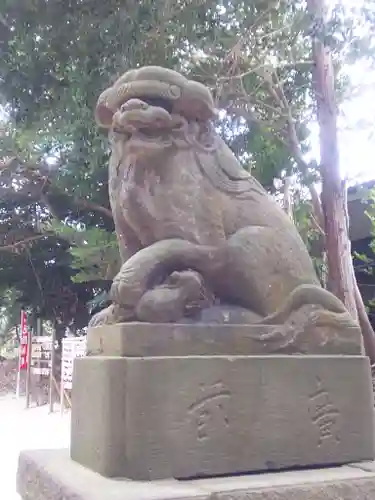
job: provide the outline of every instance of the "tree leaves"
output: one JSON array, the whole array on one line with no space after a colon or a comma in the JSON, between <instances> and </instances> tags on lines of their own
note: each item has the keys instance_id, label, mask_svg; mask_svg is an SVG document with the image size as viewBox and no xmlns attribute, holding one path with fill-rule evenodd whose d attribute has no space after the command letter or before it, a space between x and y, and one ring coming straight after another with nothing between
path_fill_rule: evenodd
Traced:
<instances>
[{"instance_id":1,"label":"tree leaves","mask_svg":"<svg viewBox=\"0 0 375 500\"><path fill-rule=\"evenodd\" d=\"M116 261L113 221L110 216L107 181L108 141L94 123L93 111L98 94L122 72L141 65L158 64L179 70L209 86L213 91L218 107L225 112L215 125L242 163L273 193L277 192L274 180L294 176L301 185L311 186L316 179L317 167L304 161L308 146L308 124L314 111L311 98L311 62L309 43L310 18L306 15L304 2L293 0L218 1L212 0L125 0L0 0L0 94L6 107L7 122L0 137L0 158L16 157L16 163L0 169L0 236L8 233L17 241L36 236L29 246L22 244L8 253L0 252L0 282L21 291L22 300L52 317L56 313L60 319L72 324L85 299L90 300L108 286L108 263ZM372 52L374 1L367 1L350 16L342 4L338 6L326 33L334 50L338 70L346 58ZM305 190L294 193L297 218L309 219ZM57 313L55 297L59 286L67 287L65 306ZM80 246L70 239L80 226L86 243ZM307 240L315 232L311 221L305 226ZM58 226L50 226L48 235L40 229L53 220ZM345 95L346 82L343 77L339 87L341 96ZM359 25L365 25L364 36L357 35ZM37 285L36 274L43 285L43 295Z\"/></svg>"}]
</instances>

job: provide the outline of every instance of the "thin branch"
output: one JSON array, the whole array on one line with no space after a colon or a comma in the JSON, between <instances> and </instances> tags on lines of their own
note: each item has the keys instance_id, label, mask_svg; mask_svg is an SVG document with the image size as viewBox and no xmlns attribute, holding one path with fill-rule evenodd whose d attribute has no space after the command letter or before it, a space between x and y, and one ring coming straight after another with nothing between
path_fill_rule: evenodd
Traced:
<instances>
[{"instance_id":1,"label":"thin branch","mask_svg":"<svg viewBox=\"0 0 375 500\"><path fill-rule=\"evenodd\" d=\"M27 238L24 239L15 243L3 246L0 246L0 251L7 251L12 250L20 246L26 246L30 243L37 240L44 238L49 236L46 234L40 234L42 235L37 235Z\"/></svg>"},{"instance_id":2,"label":"thin branch","mask_svg":"<svg viewBox=\"0 0 375 500\"><path fill-rule=\"evenodd\" d=\"M11 27L3 15L0 12L0 24L1 24L9 30L11 30Z\"/></svg>"},{"instance_id":3,"label":"thin branch","mask_svg":"<svg viewBox=\"0 0 375 500\"><path fill-rule=\"evenodd\" d=\"M28 255L29 261L35 277L41 296L43 304L44 302L44 294L43 289L39 276L33 263L30 251L28 247L26 247L26 251Z\"/></svg>"},{"instance_id":4,"label":"thin branch","mask_svg":"<svg viewBox=\"0 0 375 500\"><path fill-rule=\"evenodd\" d=\"M230 81L234 79L242 80L245 77L250 75L254 73L258 73L261 69L270 67L270 64L264 63L257 65L242 73L236 74L229 76L224 77L220 77L215 81ZM311 67L314 62L310 60L305 61L297 61L294 63L287 62L278 64L278 65L272 67L273 70L280 69L280 68L285 69L291 69L297 66L302 67L306 66Z\"/></svg>"},{"instance_id":5,"label":"thin branch","mask_svg":"<svg viewBox=\"0 0 375 500\"><path fill-rule=\"evenodd\" d=\"M54 219L60 220L58 213L54 209L48 198L48 196L42 192L42 193L40 197L40 201L42 201L45 205L48 210Z\"/></svg>"},{"instance_id":6,"label":"thin branch","mask_svg":"<svg viewBox=\"0 0 375 500\"><path fill-rule=\"evenodd\" d=\"M43 201L54 216L56 215L53 210L50 202L48 199L48 188L52 185L49 176L49 166L44 164L32 165L23 164L17 157L13 157L4 162L0 163L0 170L3 174L7 174L10 180L14 176L22 176L29 181L29 184L24 186L24 190L28 196L32 191L34 196L39 199L37 200ZM73 198L69 198L69 196L63 193L70 200L72 205L82 209L99 212L111 219L113 218L111 210L106 207L94 202ZM2 191L6 191L4 188Z\"/></svg>"},{"instance_id":7,"label":"thin branch","mask_svg":"<svg viewBox=\"0 0 375 500\"><path fill-rule=\"evenodd\" d=\"M313 224L315 228L319 233L319 234L321 237L325 237L325 233L323 229L319 224L315 216L314 211L314 207L313 210L310 214L310 217Z\"/></svg>"},{"instance_id":8,"label":"thin branch","mask_svg":"<svg viewBox=\"0 0 375 500\"><path fill-rule=\"evenodd\" d=\"M282 87L278 80L276 73L274 75L276 82L275 84L271 79L265 78L264 82L270 94L278 105L285 111L289 143L293 156L303 175L307 178L309 166L305 160L304 160L300 146L295 123L290 107L285 95ZM311 182L308 186L310 193L314 211L317 221L320 227L324 228L324 219L322 207L319 195L315 187Z\"/></svg>"},{"instance_id":9,"label":"thin branch","mask_svg":"<svg viewBox=\"0 0 375 500\"><path fill-rule=\"evenodd\" d=\"M291 218L292 222L294 218L293 215L293 205L291 197L291 187L292 179L290 175L289 175L284 178L283 196L283 207L286 214Z\"/></svg>"},{"instance_id":10,"label":"thin branch","mask_svg":"<svg viewBox=\"0 0 375 500\"><path fill-rule=\"evenodd\" d=\"M109 218L113 219L113 215L111 210L105 207L94 202L93 202L86 200L80 200L74 199L73 202L74 204L83 209L90 210L101 213Z\"/></svg>"},{"instance_id":11,"label":"thin branch","mask_svg":"<svg viewBox=\"0 0 375 500\"><path fill-rule=\"evenodd\" d=\"M274 112L276 112L286 120L287 130L288 145L294 158L302 173L307 178L309 167L302 154L298 137L295 122L289 104L284 93L282 85L277 76L276 70L272 67L272 73L267 75L259 70L270 66L259 63L257 67L251 68L248 72L217 79L220 81L229 81L233 79L240 79L242 90L245 96L249 97L244 88L242 81L243 77L256 71L262 77L263 82L274 101L278 107L278 109L266 103L255 103L266 107ZM324 228L324 218L320 198L314 185L309 183L309 189L315 215L316 215L318 228ZM302 63L311 65L313 61L307 61ZM273 77L277 81L273 82Z\"/></svg>"}]
</instances>

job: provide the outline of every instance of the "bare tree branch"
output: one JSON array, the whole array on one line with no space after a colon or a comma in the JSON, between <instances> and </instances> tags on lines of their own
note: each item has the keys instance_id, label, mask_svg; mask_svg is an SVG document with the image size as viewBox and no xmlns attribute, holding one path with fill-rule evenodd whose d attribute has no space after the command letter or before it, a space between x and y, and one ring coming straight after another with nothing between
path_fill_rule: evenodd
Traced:
<instances>
[{"instance_id":1,"label":"bare tree branch","mask_svg":"<svg viewBox=\"0 0 375 500\"><path fill-rule=\"evenodd\" d=\"M304 160L297 133L296 126L289 104L285 96L284 91L279 82L275 71L274 76L276 83L273 82L273 80L268 78L264 79L264 83L270 94L281 109L284 110L286 121L289 145L293 156L303 176L307 177L309 168L308 163ZM315 214L318 223L321 228L324 228L324 218L320 198L314 184L308 182L308 186Z\"/></svg>"},{"instance_id":2,"label":"bare tree branch","mask_svg":"<svg viewBox=\"0 0 375 500\"><path fill-rule=\"evenodd\" d=\"M109 209L103 206L91 201L74 199L73 202L76 206L81 208L83 209L90 210L95 212L99 212L111 219L113 219L112 211Z\"/></svg>"},{"instance_id":3,"label":"bare tree branch","mask_svg":"<svg viewBox=\"0 0 375 500\"><path fill-rule=\"evenodd\" d=\"M13 199L15 194L27 196L43 202L51 212L56 219L54 211L48 198L49 194L48 191L51 186L50 171L48 166L42 163L37 165L29 165L22 162L16 157L12 157L5 162L0 163L0 177L6 178L10 184L16 179L20 181L25 180L28 182L22 187L18 187L17 192L12 191L11 196ZM112 213L110 209L97 203L86 200L74 198L70 198L72 205L82 209L101 213L112 220ZM9 189L5 184L0 190L3 193L2 200L6 199L6 195ZM61 193L68 197L66 193Z\"/></svg>"},{"instance_id":4,"label":"bare tree branch","mask_svg":"<svg viewBox=\"0 0 375 500\"><path fill-rule=\"evenodd\" d=\"M19 247L25 246L27 247L31 242L44 238L48 237L48 235L46 234L40 234L22 240L8 245L0 246L0 251L10 251L15 249Z\"/></svg>"},{"instance_id":5,"label":"bare tree branch","mask_svg":"<svg viewBox=\"0 0 375 500\"><path fill-rule=\"evenodd\" d=\"M228 82L232 80L241 80L245 77L250 75L254 73L259 74L260 70L269 68L271 66L267 63L263 63L256 66L251 67L250 69L244 72L238 74L234 74L230 76L220 77L216 81L223 82ZM274 69L292 69L298 67L305 67L311 68L313 63L310 59L305 61L297 61L293 63L287 62L281 62L276 65L271 67Z\"/></svg>"},{"instance_id":6,"label":"bare tree branch","mask_svg":"<svg viewBox=\"0 0 375 500\"><path fill-rule=\"evenodd\" d=\"M283 206L284 210L291 219L292 221L294 220L293 213L293 206L291 194L291 183L292 179L290 175L286 176L284 180L283 193Z\"/></svg>"}]
</instances>

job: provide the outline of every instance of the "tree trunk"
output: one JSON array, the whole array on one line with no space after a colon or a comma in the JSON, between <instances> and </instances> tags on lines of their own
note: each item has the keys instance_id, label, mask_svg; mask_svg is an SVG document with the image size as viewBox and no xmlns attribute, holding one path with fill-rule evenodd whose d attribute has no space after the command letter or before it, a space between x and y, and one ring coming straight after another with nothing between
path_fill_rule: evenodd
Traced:
<instances>
[{"instance_id":1,"label":"tree trunk","mask_svg":"<svg viewBox=\"0 0 375 500\"><path fill-rule=\"evenodd\" d=\"M312 25L314 30L312 36L312 43L314 66L314 87L317 106L317 112L319 127L321 163L322 191L322 200L328 268L328 285L330 290L341 299L353 317L358 320L362 331L365 351L373 365L375 362L375 334L368 318L361 294L356 280L351 253L351 248L349 236L349 224L347 212L347 193L346 184L341 179L340 173L337 128L337 107L335 98L334 75L331 53L325 42L326 13L324 0L307 0L308 10L312 17Z\"/></svg>"},{"instance_id":2,"label":"tree trunk","mask_svg":"<svg viewBox=\"0 0 375 500\"><path fill-rule=\"evenodd\" d=\"M292 179L290 175L286 176L284 180L283 193L283 206L284 210L291 219L293 222L294 220L293 211L293 207L291 191L291 183Z\"/></svg>"},{"instance_id":3,"label":"tree trunk","mask_svg":"<svg viewBox=\"0 0 375 500\"><path fill-rule=\"evenodd\" d=\"M346 185L341 179L340 173L337 131L337 107L335 99L334 76L330 49L324 44L326 20L324 0L308 0L307 4L312 18L312 24L314 28L312 43L314 66L313 82L317 106L317 113L319 126L322 186L322 198L328 267L328 285L330 290L341 299L353 317L357 319L357 312L353 274L353 268L348 231L346 203Z\"/></svg>"}]
</instances>

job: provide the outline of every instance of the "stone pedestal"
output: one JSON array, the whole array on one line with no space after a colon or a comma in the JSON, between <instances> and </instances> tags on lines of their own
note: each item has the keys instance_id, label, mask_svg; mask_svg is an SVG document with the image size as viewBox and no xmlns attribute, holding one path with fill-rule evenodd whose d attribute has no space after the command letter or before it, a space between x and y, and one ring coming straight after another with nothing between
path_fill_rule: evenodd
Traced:
<instances>
[{"instance_id":1,"label":"stone pedestal","mask_svg":"<svg viewBox=\"0 0 375 500\"><path fill-rule=\"evenodd\" d=\"M237 347L228 328L224 337L215 336L211 343L206 342L202 355L192 354L191 338L171 334L175 325L163 325L164 330L169 332L165 339L157 335L152 340L153 325L141 325L140 334L147 329L145 337L126 335L135 325L108 329L106 341L100 341L102 333L93 330L89 333L88 350L97 354L75 362L73 390L71 458L80 464L107 477L125 477L137 480L213 476L342 463L374 459L373 399L368 358L353 355L307 356L253 355L251 342L242 341L241 347ZM181 346L185 346L187 355L183 356Z\"/></svg>"},{"instance_id":2,"label":"stone pedestal","mask_svg":"<svg viewBox=\"0 0 375 500\"><path fill-rule=\"evenodd\" d=\"M23 500L250 500L367 500L375 498L375 466L374 462L351 464L331 468L255 474L232 477L177 481L173 479L149 482L139 482L126 479L109 479L81 466L69 458L68 450L43 450L39 451L25 452L20 455L17 482L17 490Z\"/></svg>"}]
</instances>

